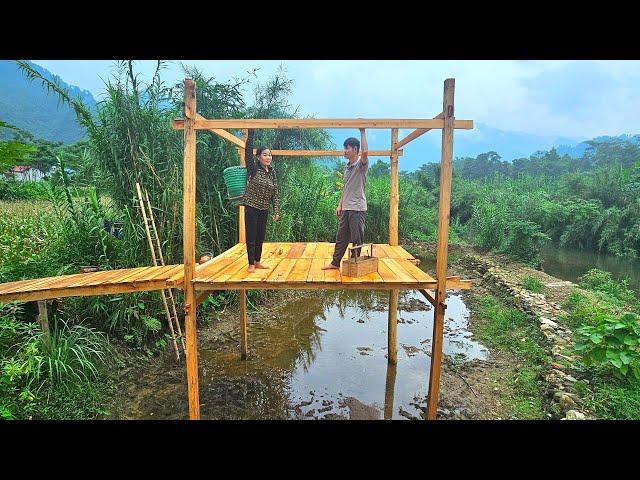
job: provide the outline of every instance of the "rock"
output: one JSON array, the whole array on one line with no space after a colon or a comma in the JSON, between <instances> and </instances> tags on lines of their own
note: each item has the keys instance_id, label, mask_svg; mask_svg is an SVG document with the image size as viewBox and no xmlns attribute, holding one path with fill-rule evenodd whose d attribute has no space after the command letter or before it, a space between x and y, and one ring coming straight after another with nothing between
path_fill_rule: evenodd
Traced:
<instances>
[{"instance_id":1,"label":"rock","mask_svg":"<svg viewBox=\"0 0 640 480\"><path fill-rule=\"evenodd\" d=\"M555 329L558 328L558 324L555 322L545 317L540 317L539 321L543 324L548 325L551 327Z\"/></svg>"},{"instance_id":2,"label":"rock","mask_svg":"<svg viewBox=\"0 0 640 480\"><path fill-rule=\"evenodd\" d=\"M315 415L316 410L314 409L313 409L309 411L304 415L307 417L311 417Z\"/></svg>"},{"instance_id":3,"label":"rock","mask_svg":"<svg viewBox=\"0 0 640 480\"><path fill-rule=\"evenodd\" d=\"M576 410L568 410L566 413L566 417L564 417L568 420L585 420L586 418L584 414Z\"/></svg>"},{"instance_id":4,"label":"rock","mask_svg":"<svg viewBox=\"0 0 640 480\"><path fill-rule=\"evenodd\" d=\"M557 363L552 363L551 365L553 369L560 370L565 370L566 367L564 365Z\"/></svg>"}]
</instances>

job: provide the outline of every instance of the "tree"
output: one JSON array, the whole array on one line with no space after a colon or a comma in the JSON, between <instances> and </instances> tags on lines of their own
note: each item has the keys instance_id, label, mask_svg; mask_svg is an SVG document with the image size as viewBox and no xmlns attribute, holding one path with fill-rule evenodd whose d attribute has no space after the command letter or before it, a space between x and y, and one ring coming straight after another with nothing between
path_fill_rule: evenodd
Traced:
<instances>
[{"instance_id":1,"label":"tree","mask_svg":"<svg viewBox=\"0 0 640 480\"><path fill-rule=\"evenodd\" d=\"M0 167L3 169L12 167L19 164L30 164L30 155L36 151L36 148L30 145L25 144L15 140L9 140L0 142ZM0 120L0 128L16 129L17 128Z\"/></svg>"}]
</instances>

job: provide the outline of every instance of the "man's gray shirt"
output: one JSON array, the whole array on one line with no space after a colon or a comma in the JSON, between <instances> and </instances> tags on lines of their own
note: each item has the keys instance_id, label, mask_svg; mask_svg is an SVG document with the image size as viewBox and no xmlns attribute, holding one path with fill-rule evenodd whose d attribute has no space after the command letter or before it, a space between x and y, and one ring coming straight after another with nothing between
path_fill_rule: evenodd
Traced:
<instances>
[{"instance_id":1,"label":"man's gray shirt","mask_svg":"<svg viewBox=\"0 0 640 480\"><path fill-rule=\"evenodd\" d=\"M342 210L367 211L367 203L364 190L365 188L368 169L368 162L364 166L359 160L350 165L348 162L344 169L343 178L344 184L342 206Z\"/></svg>"}]
</instances>

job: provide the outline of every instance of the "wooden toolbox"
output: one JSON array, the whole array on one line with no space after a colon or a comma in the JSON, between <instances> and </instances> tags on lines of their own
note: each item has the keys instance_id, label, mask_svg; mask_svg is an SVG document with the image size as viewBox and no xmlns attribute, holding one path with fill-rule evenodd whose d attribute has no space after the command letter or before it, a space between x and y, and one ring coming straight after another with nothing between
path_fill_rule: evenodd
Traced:
<instances>
[{"instance_id":1,"label":"wooden toolbox","mask_svg":"<svg viewBox=\"0 0 640 480\"><path fill-rule=\"evenodd\" d=\"M341 267L341 273L343 276L356 277L363 276L373 272L377 272L378 268L378 258L373 256L373 244L368 244L369 248L369 255L352 256L353 250L366 247L364 244L359 246L349 247L348 259L342 260Z\"/></svg>"}]
</instances>

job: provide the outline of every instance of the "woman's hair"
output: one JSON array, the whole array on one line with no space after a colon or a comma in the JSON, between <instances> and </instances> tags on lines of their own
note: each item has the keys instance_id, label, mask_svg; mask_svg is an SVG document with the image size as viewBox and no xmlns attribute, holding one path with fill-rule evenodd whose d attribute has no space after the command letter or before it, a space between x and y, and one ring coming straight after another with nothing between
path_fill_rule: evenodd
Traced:
<instances>
[{"instance_id":1,"label":"woman's hair","mask_svg":"<svg viewBox=\"0 0 640 480\"><path fill-rule=\"evenodd\" d=\"M259 157L264 150L269 148L264 146L259 146L256 151L256 155L254 158L253 151L254 129L249 129L245 149L245 160L247 168L247 173L249 178L253 177L258 167L258 162L257 157Z\"/></svg>"}]
</instances>

